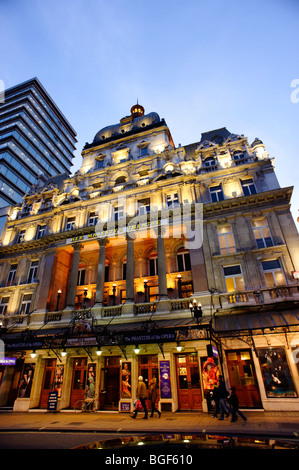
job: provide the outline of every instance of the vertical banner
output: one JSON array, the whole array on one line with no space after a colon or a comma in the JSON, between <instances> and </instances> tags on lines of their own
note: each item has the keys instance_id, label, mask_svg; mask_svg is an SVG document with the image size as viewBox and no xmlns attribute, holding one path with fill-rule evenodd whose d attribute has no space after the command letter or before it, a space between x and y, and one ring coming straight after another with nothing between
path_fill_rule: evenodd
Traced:
<instances>
[{"instance_id":1,"label":"vertical banner","mask_svg":"<svg viewBox=\"0 0 299 470\"><path fill-rule=\"evenodd\" d=\"M160 397L163 398L171 398L172 396L171 392L170 373L170 362L167 360L163 361L160 361Z\"/></svg>"}]
</instances>

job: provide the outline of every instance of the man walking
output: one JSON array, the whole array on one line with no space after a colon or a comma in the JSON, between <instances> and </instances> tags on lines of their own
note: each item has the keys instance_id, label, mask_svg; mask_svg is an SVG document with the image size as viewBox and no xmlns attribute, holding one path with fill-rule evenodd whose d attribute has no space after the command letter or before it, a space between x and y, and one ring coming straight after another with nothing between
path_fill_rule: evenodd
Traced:
<instances>
[{"instance_id":1,"label":"man walking","mask_svg":"<svg viewBox=\"0 0 299 470\"><path fill-rule=\"evenodd\" d=\"M147 390L145 383L143 382L143 378L144 377L140 376L138 378L138 384L136 392L136 396L138 400L139 399L141 403L145 414L143 418L144 419L148 419L148 414L146 406ZM136 418L138 411L139 410L135 409L134 412L133 416L130 416L134 419Z\"/></svg>"}]
</instances>

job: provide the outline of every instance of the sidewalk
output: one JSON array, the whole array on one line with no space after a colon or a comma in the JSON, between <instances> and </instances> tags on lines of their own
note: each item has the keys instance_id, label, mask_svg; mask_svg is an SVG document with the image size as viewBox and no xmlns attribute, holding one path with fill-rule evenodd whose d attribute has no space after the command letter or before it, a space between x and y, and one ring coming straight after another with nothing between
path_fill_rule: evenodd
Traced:
<instances>
[{"instance_id":1,"label":"sidewalk","mask_svg":"<svg viewBox=\"0 0 299 470\"><path fill-rule=\"evenodd\" d=\"M282 412L244 411L248 421L244 424L240 416L237 422L231 423L229 418L219 421L210 414L199 412L193 412L163 413L160 420L156 414L154 418L142 419L143 413L138 413L137 419L133 420L128 413L106 412L102 411L94 413L75 413L71 411L64 411L57 413L37 410L25 413L5 412L0 412L0 432L25 431L54 432L107 432L112 433L116 432L141 433L168 433L185 434L190 433L223 434L271 436L299 438L299 412Z\"/></svg>"}]
</instances>

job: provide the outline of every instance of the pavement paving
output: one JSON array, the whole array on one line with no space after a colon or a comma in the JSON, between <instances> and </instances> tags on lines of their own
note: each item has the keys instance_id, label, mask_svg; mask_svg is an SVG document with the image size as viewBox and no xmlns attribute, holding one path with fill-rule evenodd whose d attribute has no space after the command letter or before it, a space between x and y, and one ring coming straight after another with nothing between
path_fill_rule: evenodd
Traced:
<instances>
[{"instance_id":1,"label":"pavement paving","mask_svg":"<svg viewBox=\"0 0 299 470\"><path fill-rule=\"evenodd\" d=\"M76 432L131 433L171 433L184 434L193 433L266 436L291 437L299 440L299 412L287 412L243 411L248 420L245 424L240 417L237 421L232 423L228 417L220 421L211 414L200 412L191 412L163 413L160 419L156 414L153 418L143 419L144 414L139 412L136 419L132 419L130 413L107 412L101 411L93 413L85 412L76 413L72 411L62 411L55 413L39 410L24 413L18 412L0 412L0 432L28 431L51 432Z\"/></svg>"}]
</instances>

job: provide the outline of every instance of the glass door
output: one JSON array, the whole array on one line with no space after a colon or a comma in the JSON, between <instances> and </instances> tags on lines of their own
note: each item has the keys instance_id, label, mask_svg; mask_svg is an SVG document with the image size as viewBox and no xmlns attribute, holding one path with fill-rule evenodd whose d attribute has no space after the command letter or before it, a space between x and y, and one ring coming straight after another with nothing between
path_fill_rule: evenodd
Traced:
<instances>
[{"instance_id":1,"label":"glass door","mask_svg":"<svg viewBox=\"0 0 299 470\"><path fill-rule=\"evenodd\" d=\"M158 386L159 384L159 377L158 360L158 356L156 355L142 355L140 356L139 357L139 371L138 375L143 377L143 380L147 387L147 389L149 388L149 384L152 379L156 378ZM146 400L146 405L148 410L151 410L151 402L148 398L148 400Z\"/></svg>"},{"instance_id":2,"label":"glass door","mask_svg":"<svg viewBox=\"0 0 299 470\"><path fill-rule=\"evenodd\" d=\"M74 365L72 383L71 394L70 407L73 409L78 399L84 399L86 381L87 367L87 358L74 358Z\"/></svg>"},{"instance_id":3,"label":"glass door","mask_svg":"<svg viewBox=\"0 0 299 470\"><path fill-rule=\"evenodd\" d=\"M46 359L45 370L44 372L43 383L40 400L40 408L47 408L49 392L53 390L54 388L54 382L56 367L56 359Z\"/></svg>"}]
</instances>

